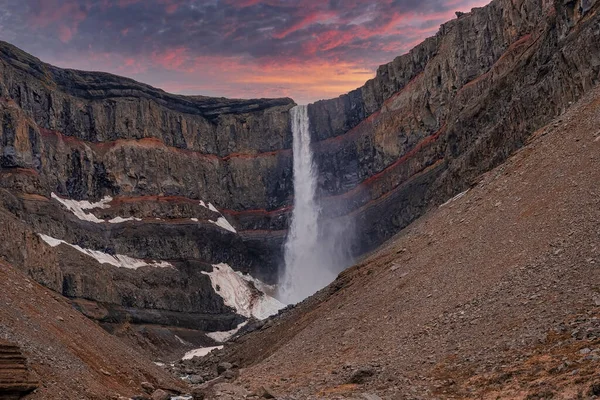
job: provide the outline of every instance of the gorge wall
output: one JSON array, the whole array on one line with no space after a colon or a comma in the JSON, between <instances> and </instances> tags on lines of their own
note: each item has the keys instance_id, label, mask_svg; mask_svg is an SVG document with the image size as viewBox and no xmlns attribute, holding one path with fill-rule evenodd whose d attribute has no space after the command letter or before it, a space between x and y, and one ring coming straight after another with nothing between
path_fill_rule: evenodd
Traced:
<instances>
[{"instance_id":1,"label":"gorge wall","mask_svg":"<svg viewBox=\"0 0 600 400\"><path fill-rule=\"evenodd\" d=\"M309 106L317 163L322 171L320 184L321 196L335 205L339 215L354 214L359 222L357 250L359 254L374 248L419 216L431 205L438 204L473 185L481 173L497 165L523 144L531 133L568 108L571 103L596 84L600 78L600 31L597 1L497 0L468 14L457 13L459 17L443 25L437 35L426 40L408 53L379 68L376 77L364 86L336 99L321 101Z\"/></svg>"},{"instance_id":2,"label":"gorge wall","mask_svg":"<svg viewBox=\"0 0 600 400\"><path fill-rule=\"evenodd\" d=\"M216 98L175 96L131 80L107 74L65 70L48 65L4 42L0 47L0 214L0 256L21 268L48 287L76 300L87 314L107 324L126 321L212 331L233 329L242 319L214 291L208 276L213 264L227 263L239 270L272 283L280 263L287 219L286 211L269 213L286 206L292 197L291 139L288 110L295 104L289 99L232 100ZM37 234L43 234L83 249L144 260L169 262L174 268L119 268L96 261L69 245L50 246ZM74 211L83 201L97 202L99 208Z\"/></svg>"},{"instance_id":3,"label":"gorge wall","mask_svg":"<svg viewBox=\"0 0 600 400\"><path fill-rule=\"evenodd\" d=\"M268 282L275 282L293 200L291 136L289 110L295 105L291 99L236 100L172 95L137 82L109 74L64 70L49 65L7 44L0 44L0 196L1 202L0 257L23 269L49 287L68 296L101 305L101 311L86 311L95 318L108 323L128 318L137 323L163 324L202 330L231 329L241 320L212 289L208 277L202 273L221 261ZM491 4L444 24L437 35L377 70L377 76L358 89L338 98L308 105L314 154L319 173L319 194L329 218L352 218L356 224L356 240L348 244L357 256L376 247L433 206L470 187L481 173L500 163L525 142L530 134L567 108L600 80L600 1L494 0ZM41 233L87 249L144 259L169 261L175 268L144 267L134 270L100 264L67 246L50 247L36 234ZM97 201L111 195L110 207L92 210L97 222L80 219L56 199ZM235 231L215 223L225 217Z\"/></svg>"}]
</instances>

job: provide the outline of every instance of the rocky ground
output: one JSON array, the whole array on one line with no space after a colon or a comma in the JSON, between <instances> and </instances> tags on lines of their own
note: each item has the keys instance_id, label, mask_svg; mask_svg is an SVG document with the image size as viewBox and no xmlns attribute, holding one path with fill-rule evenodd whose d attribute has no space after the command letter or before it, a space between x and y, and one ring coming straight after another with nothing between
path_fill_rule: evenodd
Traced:
<instances>
[{"instance_id":1,"label":"rocky ground","mask_svg":"<svg viewBox=\"0 0 600 400\"><path fill-rule=\"evenodd\" d=\"M413 399L450 398L550 399L597 398L600 394L600 171L597 167L600 160L600 89L594 91L547 127L538 130L528 144L501 166L484 175L474 187L421 218L379 250L345 272L329 288L253 332L239 338L222 351L202 361L191 361L179 367L193 374L196 370L207 380L217 375L216 366L224 361L240 366L227 374L231 382L214 386L204 383L202 387L213 398L269 397L265 389L279 398L300 399L318 398Z\"/></svg>"},{"instance_id":2,"label":"rocky ground","mask_svg":"<svg viewBox=\"0 0 600 400\"><path fill-rule=\"evenodd\" d=\"M39 285L11 266L0 261L0 339L18 345L26 358L30 374L29 380L36 383L38 387L27 399L61 400L74 399L118 399L145 395L148 399L154 391L160 389L175 396L189 390L184 383L152 363L145 353L135 350L107 333L96 324L79 313L61 296ZM155 388L150 393L142 387L144 382ZM5 393L0 391L0 399Z\"/></svg>"}]
</instances>

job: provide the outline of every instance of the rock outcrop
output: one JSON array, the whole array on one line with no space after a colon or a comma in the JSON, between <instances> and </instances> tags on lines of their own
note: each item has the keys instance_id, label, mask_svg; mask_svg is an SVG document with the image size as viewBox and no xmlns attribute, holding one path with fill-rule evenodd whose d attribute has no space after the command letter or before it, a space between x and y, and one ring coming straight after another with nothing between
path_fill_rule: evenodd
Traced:
<instances>
[{"instance_id":1,"label":"rock outcrop","mask_svg":"<svg viewBox=\"0 0 600 400\"><path fill-rule=\"evenodd\" d=\"M130 347L120 339L106 332L96 323L74 310L69 300L35 282L23 272L0 260L0 338L18 346L21 356L11 346L7 355L4 345L0 346L0 399L6 399L7 395L2 389L2 384L16 381L25 390L30 390L35 385L36 389L24 398L32 400L99 399L137 398L144 395L143 382L149 382L155 387L170 392L174 396L185 393L189 390L185 382L175 378L162 368L152 362L147 351L138 347ZM25 376L23 356L25 357L29 375ZM4 369L7 364L15 366ZM43 251L37 255L43 258Z\"/></svg>"},{"instance_id":2,"label":"rock outcrop","mask_svg":"<svg viewBox=\"0 0 600 400\"><path fill-rule=\"evenodd\" d=\"M240 211L248 209L274 209L286 203L291 194L289 159L289 151L282 158L278 151L290 148L291 140L287 111L294 105L291 99L234 100L216 98L175 96L134 81L108 74L63 70L49 65L7 44L0 45L0 94L3 99L3 117L2 168L30 168L44 176L48 186L61 195L76 199L99 198L107 194L125 196L179 196L211 202L222 208Z\"/></svg>"},{"instance_id":3,"label":"rock outcrop","mask_svg":"<svg viewBox=\"0 0 600 400\"><path fill-rule=\"evenodd\" d=\"M26 363L26 359L22 354L19 347L12 343L0 339L0 397L9 400L16 400L36 389L38 384L30 378L28 368Z\"/></svg>"}]
</instances>

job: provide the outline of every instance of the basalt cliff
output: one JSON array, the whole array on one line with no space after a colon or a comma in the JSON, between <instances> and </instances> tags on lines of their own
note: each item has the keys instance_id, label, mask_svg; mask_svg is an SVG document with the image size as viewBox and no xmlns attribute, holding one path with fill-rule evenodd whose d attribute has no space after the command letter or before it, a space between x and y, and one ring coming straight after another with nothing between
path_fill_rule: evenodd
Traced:
<instances>
[{"instance_id":1,"label":"basalt cliff","mask_svg":"<svg viewBox=\"0 0 600 400\"><path fill-rule=\"evenodd\" d=\"M223 263L272 285L276 281L293 203L292 140L289 111L295 104L291 99L235 100L170 94L135 81L108 74L58 69L6 43L1 43L0 54L0 257L48 288L68 297L77 308L112 332L127 323L151 333L149 346L163 346L161 331L167 328L195 345L212 343L197 332L228 331L245 319L227 304L211 284L212 265ZM314 151L319 172L319 197L329 218L352 220L355 235L348 245L356 257L373 250L430 209L474 185L481 174L503 162L535 132L593 88L600 78L600 3L596 0L495 0L486 7L475 9L441 26L439 33L378 70L376 76L362 87L335 99L319 101L308 106Z\"/></svg>"}]
</instances>

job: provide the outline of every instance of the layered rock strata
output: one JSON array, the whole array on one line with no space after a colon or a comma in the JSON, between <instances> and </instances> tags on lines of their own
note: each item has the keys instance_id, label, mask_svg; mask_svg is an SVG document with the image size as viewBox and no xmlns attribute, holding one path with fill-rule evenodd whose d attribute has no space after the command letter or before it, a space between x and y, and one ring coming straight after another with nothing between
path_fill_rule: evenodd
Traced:
<instances>
[{"instance_id":1,"label":"layered rock strata","mask_svg":"<svg viewBox=\"0 0 600 400\"><path fill-rule=\"evenodd\" d=\"M287 111L294 105L291 99L232 100L217 98L178 96L114 75L57 69L5 43L0 48L0 207L2 213L0 257L20 267L48 287L75 300L80 309L104 324L124 323L163 325L205 331L229 331L244 319L224 303L203 273L212 271L214 264L225 263L263 280L274 282L287 222L286 212L268 212L282 207L291 197L291 158ZM123 258L134 262L110 265L103 261ZM87 301L94 301L98 307L82 306ZM169 264L172 268L151 267ZM146 267L129 268L146 263Z\"/></svg>"},{"instance_id":2,"label":"layered rock strata","mask_svg":"<svg viewBox=\"0 0 600 400\"><path fill-rule=\"evenodd\" d=\"M326 207L339 215L354 215L358 221L358 254L372 249L407 225L429 208L470 187L481 173L499 164L524 143L532 132L563 112L577 99L596 85L600 77L600 32L597 1L581 1L495 0L486 7L475 9L443 25L437 35L426 40L408 53L379 68L376 77L361 88L335 99L322 101L309 105L315 152L321 174L320 189Z\"/></svg>"},{"instance_id":3,"label":"layered rock strata","mask_svg":"<svg viewBox=\"0 0 600 400\"><path fill-rule=\"evenodd\" d=\"M9 400L17 400L37 388L38 384L30 376L25 357L22 354L19 347L12 343L0 339L0 397Z\"/></svg>"}]
</instances>

